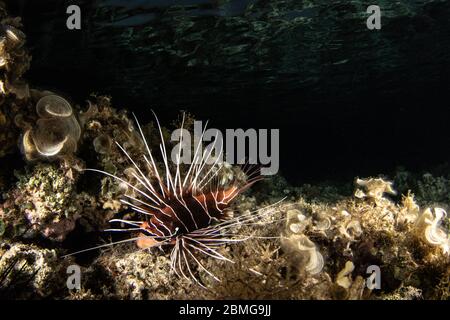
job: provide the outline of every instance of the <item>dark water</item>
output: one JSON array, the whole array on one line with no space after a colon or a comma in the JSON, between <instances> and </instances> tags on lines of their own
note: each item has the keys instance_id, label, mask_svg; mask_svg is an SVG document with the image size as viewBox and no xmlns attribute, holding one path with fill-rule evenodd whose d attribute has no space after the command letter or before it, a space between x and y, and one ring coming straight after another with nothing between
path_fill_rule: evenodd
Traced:
<instances>
[{"instance_id":1,"label":"dark water","mask_svg":"<svg viewBox=\"0 0 450 320\"><path fill-rule=\"evenodd\" d=\"M115 106L135 111L142 118L151 120L149 108L154 108L167 124L175 118L179 110L188 110L200 119L210 119L212 127L221 128L281 128L281 173L294 183L326 179L351 179L355 176L392 172L399 164L413 170L423 170L447 161L450 154L449 114L450 80L450 1L377 1L382 9L382 30L370 32L366 27L366 8L372 1L176 0L6 1L15 14L23 16L33 60L32 67L27 76L32 85L63 91L81 104L91 92L111 95ZM82 10L82 31L70 31L65 28L66 8L70 4L79 4Z\"/></svg>"}]
</instances>

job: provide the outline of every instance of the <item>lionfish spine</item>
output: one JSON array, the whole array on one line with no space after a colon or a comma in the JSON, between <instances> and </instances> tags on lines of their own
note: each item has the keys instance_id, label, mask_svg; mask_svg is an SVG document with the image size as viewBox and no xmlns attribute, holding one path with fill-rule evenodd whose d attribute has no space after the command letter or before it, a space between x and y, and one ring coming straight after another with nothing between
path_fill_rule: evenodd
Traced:
<instances>
[{"instance_id":1,"label":"lionfish spine","mask_svg":"<svg viewBox=\"0 0 450 320\"><path fill-rule=\"evenodd\" d=\"M221 281L201 263L201 256L229 262L234 262L222 254L217 250L225 244L244 241L250 238L249 236L237 236L231 232L238 225L252 224L268 213L264 209L232 217L228 212L233 199L262 178L257 169L244 166L244 172L247 177L246 183L242 185L233 182L227 187L221 185L217 180L222 164L219 160L223 152L217 156L212 165L208 165L211 159L213 147L201 152L200 145L206 130L206 125L194 149L194 156L185 174L180 167L181 147L176 156L174 175L171 170L168 159L166 145L158 118L152 110L156 121L161 141L159 147L164 172L160 172L137 117L133 115L146 152L141 156L151 174L146 173L144 168L116 141L117 146L130 162L135 170L132 175L136 182L134 183L105 171L94 169L86 169L114 178L136 193L133 195L125 194L121 202L138 214L141 220L114 219L109 222L125 224L125 228L106 229L106 231L137 232L138 236L125 240L80 251L74 254L119 243L135 241L141 249L167 245L173 246L170 255L172 269L178 276L192 280L203 287L192 265L197 266L197 271L203 271L214 279ZM183 114L181 129L184 127L185 115ZM182 130L178 143L183 141ZM214 146L219 140L215 139Z\"/></svg>"}]
</instances>

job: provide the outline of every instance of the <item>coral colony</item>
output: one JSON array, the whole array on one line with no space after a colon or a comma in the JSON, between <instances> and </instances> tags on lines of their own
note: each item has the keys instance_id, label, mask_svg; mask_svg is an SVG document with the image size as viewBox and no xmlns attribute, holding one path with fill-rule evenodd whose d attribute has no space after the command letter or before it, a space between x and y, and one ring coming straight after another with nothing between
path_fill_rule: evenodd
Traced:
<instances>
[{"instance_id":1,"label":"coral colony","mask_svg":"<svg viewBox=\"0 0 450 320\"><path fill-rule=\"evenodd\" d=\"M243 149L234 154L234 162L226 157L234 152L226 148L217 130L208 130L187 113L176 126L173 134L157 121L140 124L126 111L113 108L110 97L93 95L83 107L72 103L69 98L53 92L30 88L23 78L30 65L31 58L26 48L20 19L9 17L0 1L0 161L12 156L23 157L24 167L0 175L0 295L16 298L117 299L192 299L201 297L212 299L238 298L251 299L448 299L450 295L449 222L446 209L450 200L450 181L448 177L429 174L417 177L400 170L391 181L383 177L356 178L353 193L330 184L291 186L278 173L278 132L228 132L227 141L252 140L252 160L265 165L260 168L240 159L245 153ZM81 283L73 289L66 287L67 273L77 265L82 273ZM269 157L268 140L273 148Z\"/></svg>"}]
</instances>

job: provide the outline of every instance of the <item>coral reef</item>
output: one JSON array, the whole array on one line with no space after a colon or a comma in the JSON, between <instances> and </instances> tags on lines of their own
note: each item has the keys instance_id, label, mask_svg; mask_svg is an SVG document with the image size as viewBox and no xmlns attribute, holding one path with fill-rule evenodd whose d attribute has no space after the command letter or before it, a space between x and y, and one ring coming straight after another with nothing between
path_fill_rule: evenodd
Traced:
<instances>
[{"instance_id":1,"label":"coral reef","mask_svg":"<svg viewBox=\"0 0 450 320\"><path fill-rule=\"evenodd\" d=\"M3 243L0 247L0 298L30 299L51 297L61 292L66 286L66 278L65 269L68 261L62 262L57 255L55 250L43 249L35 246L16 243Z\"/></svg>"},{"instance_id":2,"label":"coral reef","mask_svg":"<svg viewBox=\"0 0 450 320\"><path fill-rule=\"evenodd\" d=\"M0 3L0 102L0 158L12 151L16 144L18 132L14 124L14 117L17 112L25 107L30 94L28 86L22 79L23 74L29 69L31 58L26 49L25 45L25 34L20 30L22 27L21 19L8 16L3 3Z\"/></svg>"},{"instance_id":3,"label":"coral reef","mask_svg":"<svg viewBox=\"0 0 450 320\"><path fill-rule=\"evenodd\" d=\"M36 112L38 119L34 121L35 126L25 122L23 118L17 120L25 130L22 140L22 148L27 160L35 160L39 158L50 160L55 158L70 157L77 149L77 144L81 134L81 129L72 107L68 101L61 97L53 94L44 92L39 94L42 96L36 103Z\"/></svg>"},{"instance_id":4,"label":"coral reef","mask_svg":"<svg viewBox=\"0 0 450 320\"><path fill-rule=\"evenodd\" d=\"M19 180L15 188L5 195L5 201L0 207L0 215L7 224L16 228L24 228L31 226L29 232L33 230L38 231L45 237L60 241L64 240L67 234L75 228L75 222L80 216L80 209L78 197L74 191L74 180L66 176L63 170L54 165L49 165L37 164L31 172L18 176Z\"/></svg>"},{"instance_id":5,"label":"coral reef","mask_svg":"<svg viewBox=\"0 0 450 320\"><path fill-rule=\"evenodd\" d=\"M94 260L84 266L81 290L75 291L66 290L63 295L69 299L195 299L201 297L216 299L242 298L249 299L442 299L448 298L449 261L446 213L444 209L430 205L430 201L418 202L409 191L397 202L396 198L387 198L386 194L395 195L394 184L381 178L357 179L353 196L346 185L340 188L328 184L291 187L280 177L274 177L252 192L240 196L234 209L236 214L249 212L270 205L287 196L285 201L271 208L271 213L251 226L238 226L234 232L251 237L245 243L221 247L219 252L236 263L229 263L203 258L200 262L222 282L218 282L199 270L195 271L209 289L205 290L195 284L177 277L170 268L170 258L168 252L156 249L138 250L134 244L115 246L94 255ZM18 182L3 196L5 200L0 206L0 219L4 226L2 234L3 239L12 239L18 235L26 239L34 239L38 236L61 242L73 233L89 234L107 227L107 221L126 207L118 201L120 195L131 191L109 178L80 172L80 168L88 166L114 173L124 172L124 179L133 179L129 164L114 142L118 141L137 159L143 145L127 113L112 108L109 97L93 96L86 110L78 115L81 132L77 154L72 156L72 161L39 161L24 172L16 173ZM377 265L381 270L381 289L368 289L366 284L368 266ZM94 237L91 244L63 249L55 243L54 247L66 253L98 244L109 239ZM242 173L234 167L227 165L222 177L225 182ZM154 126L150 124L143 127L153 146L158 142L151 139Z\"/></svg>"},{"instance_id":6,"label":"coral reef","mask_svg":"<svg viewBox=\"0 0 450 320\"><path fill-rule=\"evenodd\" d=\"M450 239L447 232L442 228L440 224L445 221L447 214L442 208L434 208L432 211L429 207L417 218L415 227L419 235L429 244L441 248L444 254L450 254Z\"/></svg>"},{"instance_id":7,"label":"coral reef","mask_svg":"<svg viewBox=\"0 0 450 320\"><path fill-rule=\"evenodd\" d=\"M443 218L444 212L438 209L420 209L412 195L404 195L400 205L384 197L378 205L370 198L347 197L332 204L305 201L301 195L294 200L278 205L272 213L253 226L241 226L237 233L252 235L248 241L222 248L220 252L232 260L234 264L205 259L200 262L222 281L217 282L199 273L208 284L209 291L176 276L171 272L169 255L154 248L148 251L137 250L130 246L121 249L117 248L103 252L92 269L101 265L108 278L115 278L113 296L130 299L195 299L200 296L212 299L242 298L247 299L447 299L450 263L448 254L442 246L445 238L448 245L448 237L443 235L441 227L436 224L437 219ZM381 289L371 289L367 288L367 267L377 265L381 270ZM235 209L244 212L255 205L254 199L243 197ZM378 183L372 188L377 188L383 180L378 178ZM411 211L420 211L411 219ZM258 208L269 203L258 203ZM376 192L369 187L366 192ZM93 288L83 289L91 292Z\"/></svg>"},{"instance_id":8,"label":"coral reef","mask_svg":"<svg viewBox=\"0 0 450 320\"><path fill-rule=\"evenodd\" d=\"M395 194L394 185L381 178L357 179L354 195L327 185L291 187L280 177L264 183L262 188L241 196L233 211L244 213L273 204L282 197L289 196L283 203L270 207L271 213L251 226L238 226L234 232L250 237L246 242L219 248L220 252L236 263L229 263L203 258L200 262L222 282L217 282L199 270L198 275L208 287L208 291L173 274L168 253L156 249L138 250L133 243L101 251L99 256L83 268L82 290L64 292L65 298L72 299L124 298L129 299L195 299L199 297L218 299L232 298L279 299L444 299L448 297L449 262L446 214L444 209L432 206L423 208L409 191L398 201L386 197L386 193ZM106 227L108 220L125 207L117 200L120 194L129 191L108 178L82 174L72 165L63 162L39 162L24 173L17 173L18 182L5 196L5 200L0 207L0 221L4 223L3 239L14 238L20 230L24 230L26 238L36 238L36 232L42 237L60 241L77 230L83 234ZM115 111L107 97L94 97L87 110L79 115L82 130L78 155L90 166L113 172L130 171L129 165L113 141L121 141L130 153L139 154L142 146L126 113ZM381 268L381 289L367 289L367 268L373 264ZM224 180L240 172L230 167L224 171ZM155 128L150 125L144 127L147 133Z\"/></svg>"}]
</instances>

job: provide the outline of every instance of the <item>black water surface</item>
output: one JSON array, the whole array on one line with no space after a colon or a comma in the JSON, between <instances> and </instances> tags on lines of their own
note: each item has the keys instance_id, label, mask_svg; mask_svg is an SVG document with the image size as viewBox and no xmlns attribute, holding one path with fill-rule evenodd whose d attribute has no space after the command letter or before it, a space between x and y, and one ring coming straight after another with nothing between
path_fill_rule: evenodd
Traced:
<instances>
[{"instance_id":1,"label":"black water surface","mask_svg":"<svg viewBox=\"0 0 450 320\"><path fill-rule=\"evenodd\" d=\"M210 119L214 128L281 128L281 168L284 176L294 183L327 179L346 179L391 171L401 164L411 170L422 170L447 161L450 154L449 142L450 54L450 1L377 1L382 9L382 30L370 32L366 27L366 8L374 1L366 1L194 0L126 0L68 1L46 0L34 1L7 1L14 14L23 16L29 46L33 56L32 68L26 76L33 86L63 90L81 104L91 92L111 95L115 106L135 111L142 119L151 120L150 108L154 108L166 124L174 119L180 109L191 111L200 120ZM70 4L79 4L82 10L82 31L69 31L66 27L66 7Z\"/></svg>"}]
</instances>

